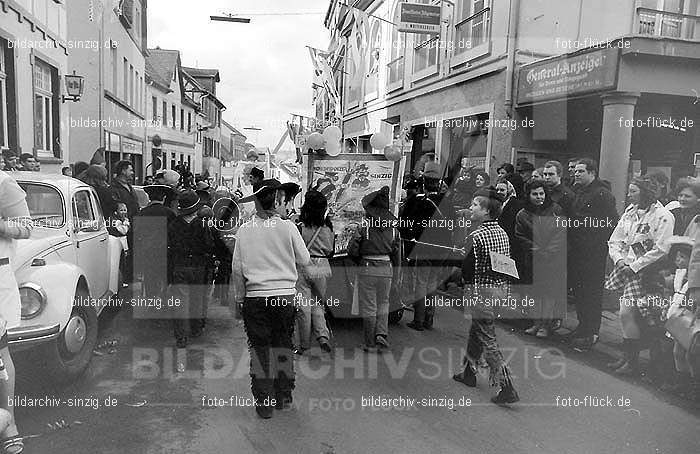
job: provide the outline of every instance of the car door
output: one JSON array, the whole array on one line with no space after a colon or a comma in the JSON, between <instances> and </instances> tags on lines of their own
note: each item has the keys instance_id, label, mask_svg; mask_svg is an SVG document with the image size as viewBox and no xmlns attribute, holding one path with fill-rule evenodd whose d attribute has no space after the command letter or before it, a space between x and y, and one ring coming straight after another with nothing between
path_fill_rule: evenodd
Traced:
<instances>
[{"instance_id":1,"label":"car door","mask_svg":"<svg viewBox=\"0 0 700 454\"><path fill-rule=\"evenodd\" d=\"M107 291L109 282L108 241L108 234L104 224L104 220L101 214L97 200L92 191L86 188L77 191L73 196L72 206L77 257L77 264L84 272L88 281L91 297L98 298L104 295Z\"/></svg>"}]
</instances>

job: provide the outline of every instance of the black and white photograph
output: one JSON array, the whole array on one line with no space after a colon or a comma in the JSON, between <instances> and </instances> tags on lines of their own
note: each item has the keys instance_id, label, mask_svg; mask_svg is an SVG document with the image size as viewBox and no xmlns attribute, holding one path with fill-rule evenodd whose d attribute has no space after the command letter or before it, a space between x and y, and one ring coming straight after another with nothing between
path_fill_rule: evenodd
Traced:
<instances>
[{"instance_id":1,"label":"black and white photograph","mask_svg":"<svg viewBox=\"0 0 700 454\"><path fill-rule=\"evenodd\" d=\"M700 449L700 0L0 0L0 454L269 454L689 454Z\"/></svg>"}]
</instances>

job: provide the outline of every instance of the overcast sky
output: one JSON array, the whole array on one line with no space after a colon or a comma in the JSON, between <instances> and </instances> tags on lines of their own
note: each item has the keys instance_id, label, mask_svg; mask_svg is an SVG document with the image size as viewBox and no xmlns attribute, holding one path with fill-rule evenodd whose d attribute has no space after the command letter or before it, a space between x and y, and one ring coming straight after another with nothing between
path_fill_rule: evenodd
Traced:
<instances>
[{"instance_id":1,"label":"overcast sky","mask_svg":"<svg viewBox=\"0 0 700 454\"><path fill-rule=\"evenodd\" d=\"M328 47L329 33L323 26L324 14L297 16L250 16L251 24L212 22L208 16L223 14L310 12L325 13L330 0L305 0L301 1L279 0L149 0L148 5L148 46L180 50L183 66L218 69L220 73L217 96L227 107L222 118L236 127L259 126L263 131L242 131L253 141L259 136L256 145L274 148L282 135L290 113L312 114L311 98L312 66L306 45L323 49ZM293 149L292 143L288 140L283 149Z\"/></svg>"}]
</instances>

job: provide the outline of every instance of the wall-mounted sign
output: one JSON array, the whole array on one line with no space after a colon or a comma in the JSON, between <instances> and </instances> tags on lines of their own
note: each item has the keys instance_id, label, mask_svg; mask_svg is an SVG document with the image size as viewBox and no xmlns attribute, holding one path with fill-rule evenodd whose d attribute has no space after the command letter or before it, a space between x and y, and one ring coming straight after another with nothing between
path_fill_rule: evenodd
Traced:
<instances>
[{"instance_id":1,"label":"wall-mounted sign","mask_svg":"<svg viewBox=\"0 0 700 454\"><path fill-rule=\"evenodd\" d=\"M399 32L426 34L439 34L441 22L441 5L432 5L403 2L400 6L396 20Z\"/></svg>"},{"instance_id":2,"label":"wall-mounted sign","mask_svg":"<svg viewBox=\"0 0 700 454\"><path fill-rule=\"evenodd\" d=\"M517 103L523 104L573 96L591 92L610 90L617 86L617 80L619 64L619 49L602 49L573 56L566 55L556 58L523 66L519 71Z\"/></svg>"}]
</instances>

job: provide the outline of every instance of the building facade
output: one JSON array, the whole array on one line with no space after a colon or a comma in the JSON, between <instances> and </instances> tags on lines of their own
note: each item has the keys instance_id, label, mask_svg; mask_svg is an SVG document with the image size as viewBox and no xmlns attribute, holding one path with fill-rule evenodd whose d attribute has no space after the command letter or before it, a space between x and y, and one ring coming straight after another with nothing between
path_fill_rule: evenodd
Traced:
<instances>
[{"instance_id":1,"label":"building facade","mask_svg":"<svg viewBox=\"0 0 700 454\"><path fill-rule=\"evenodd\" d=\"M186 93L179 50L149 49L146 64L147 97L148 101L147 114L150 120L147 137L147 146L151 151L150 155L155 157L153 139L156 135L161 138L160 153L162 168L175 169L179 164L188 167L192 173L199 173L202 169L197 167L197 162L201 162L201 156L197 160L197 141L200 137L199 105ZM148 173L152 174L156 171L151 167Z\"/></svg>"},{"instance_id":2,"label":"building facade","mask_svg":"<svg viewBox=\"0 0 700 454\"><path fill-rule=\"evenodd\" d=\"M699 73L700 32L698 2L652 0L588 1L584 8L555 0L456 0L452 2L417 0L412 3L440 5L439 34L402 33L397 27L400 1L359 0L352 9L335 0L331 1L324 24L331 30L330 62L342 100L342 126L347 152L373 152L368 141L373 133L384 132L398 137L403 128L411 128L412 148L408 154L407 171L416 171L426 153L434 153L448 181L455 177L461 165L472 165L494 174L498 165L524 156L537 166L550 158L562 161L574 156L597 158L602 164L601 176L612 182L618 200L624 200L628 171L642 172L668 166L660 162L672 158L671 168L660 169L674 178L692 172L694 153L699 153L697 128L682 130L626 126L633 120L651 116L698 122L692 78ZM666 149L664 158L655 152L662 144ZM630 152L634 162L628 167Z\"/></svg>"},{"instance_id":3,"label":"building facade","mask_svg":"<svg viewBox=\"0 0 700 454\"><path fill-rule=\"evenodd\" d=\"M148 124L145 82L145 59L147 51L147 0L72 0L67 2L68 16L68 37L71 42L97 43L97 49L89 48L76 49L69 53L69 68L84 76L85 92L80 102L70 105L70 162L89 161L96 149L103 146L110 176L114 176L112 170L119 160L129 160L133 163L136 181L142 181L146 166L150 159L145 159L146 132Z\"/></svg>"},{"instance_id":4,"label":"building facade","mask_svg":"<svg viewBox=\"0 0 700 454\"><path fill-rule=\"evenodd\" d=\"M215 184L219 185L221 174L221 143L222 139L221 124L222 111L227 107L216 97L216 85L220 80L219 70L213 69L205 69L182 67L185 74L185 92L191 95L195 102L200 106L201 116L201 124L198 130L202 131L202 151L201 174L213 179Z\"/></svg>"},{"instance_id":5,"label":"building facade","mask_svg":"<svg viewBox=\"0 0 700 454\"><path fill-rule=\"evenodd\" d=\"M10 149L18 155L26 153L32 154L40 163L42 172L60 172L61 166L67 162L69 154L69 129L65 127L69 118L69 103L63 103L65 75L77 68L69 65L68 55L75 51L68 41L66 2L50 0L1 0L0 5L0 150Z\"/></svg>"}]
</instances>

